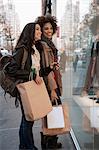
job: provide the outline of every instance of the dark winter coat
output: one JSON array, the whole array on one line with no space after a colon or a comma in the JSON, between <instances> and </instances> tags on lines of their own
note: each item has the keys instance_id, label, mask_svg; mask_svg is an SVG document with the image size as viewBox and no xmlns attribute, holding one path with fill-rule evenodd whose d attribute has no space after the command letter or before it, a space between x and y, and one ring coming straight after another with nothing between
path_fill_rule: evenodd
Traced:
<instances>
[{"instance_id":1,"label":"dark winter coat","mask_svg":"<svg viewBox=\"0 0 99 150\"><path fill-rule=\"evenodd\" d=\"M32 62L31 58L31 54L28 50L24 45L21 46L16 48L13 53L13 57L16 63L16 64L13 65L13 62L9 64L9 65L7 69L9 69L7 71L9 74L17 79L23 79L24 81L28 81L29 80L29 76L30 74ZM24 69L21 69L22 61L24 52L24 48L26 50L28 54L27 57L25 64Z\"/></svg>"}]
</instances>

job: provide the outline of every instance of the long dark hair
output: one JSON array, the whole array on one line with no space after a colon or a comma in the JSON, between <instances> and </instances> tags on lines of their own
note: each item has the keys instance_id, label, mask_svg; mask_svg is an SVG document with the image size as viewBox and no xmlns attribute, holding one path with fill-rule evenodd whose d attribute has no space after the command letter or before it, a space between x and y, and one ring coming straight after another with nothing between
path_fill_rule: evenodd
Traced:
<instances>
[{"instance_id":1,"label":"long dark hair","mask_svg":"<svg viewBox=\"0 0 99 150\"><path fill-rule=\"evenodd\" d=\"M16 50L18 47L25 46L28 50L29 51L34 51L32 47L34 39L35 33L35 27L36 23L29 23L24 27L23 31L22 31L20 36L18 40L16 46Z\"/></svg>"}]
</instances>

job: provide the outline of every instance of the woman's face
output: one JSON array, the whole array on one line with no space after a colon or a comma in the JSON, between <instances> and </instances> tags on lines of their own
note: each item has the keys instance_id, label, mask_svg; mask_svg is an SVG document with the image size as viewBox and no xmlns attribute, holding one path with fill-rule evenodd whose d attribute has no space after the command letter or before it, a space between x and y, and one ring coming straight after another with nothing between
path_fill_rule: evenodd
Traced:
<instances>
[{"instance_id":1,"label":"woman's face","mask_svg":"<svg viewBox=\"0 0 99 150\"><path fill-rule=\"evenodd\" d=\"M53 28L51 24L52 23L45 23L44 27L43 28L43 35L48 38L51 39L53 34Z\"/></svg>"},{"instance_id":2,"label":"woman's face","mask_svg":"<svg viewBox=\"0 0 99 150\"><path fill-rule=\"evenodd\" d=\"M40 25L38 24L36 24L35 27L35 39L34 37L35 41L42 39L41 38L41 34L42 34Z\"/></svg>"}]
</instances>

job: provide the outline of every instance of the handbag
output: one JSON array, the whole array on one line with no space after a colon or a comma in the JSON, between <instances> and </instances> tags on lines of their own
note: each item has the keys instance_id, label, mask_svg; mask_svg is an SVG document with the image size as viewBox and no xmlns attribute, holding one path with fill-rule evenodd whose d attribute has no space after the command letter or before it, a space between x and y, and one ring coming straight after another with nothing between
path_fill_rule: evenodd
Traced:
<instances>
[{"instance_id":1,"label":"handbag","mask_svg":"<svg viewBox=\"0 0 99 150\"><path fill-rule=\"evenodd\" d=\"M44 82L42 78L42 83L40 85L36 84L37 83L33 80L27 82L21 83L17 85L17 88L20 94L23 107L25 116L27 121L32 121L40 119L44 117L52 110L52 106L48 93Z\"/></svg>"},{"instance_id":2,"label":"handbag","mask_svg":"<svg viewBox=\"0 0 99 150\"><path fill-rule=\"evenodd\" d=\"M69 116L69 112L68 105L64 103L64 104L61 105L63 110L64 120L65 126L62 128L57 128L49 129L47 126L47 117L44 117L42 120L42 131L44 135L51 135L64 134L70 132L71 128L70 120Z\"/></svg>"}]
</instances>

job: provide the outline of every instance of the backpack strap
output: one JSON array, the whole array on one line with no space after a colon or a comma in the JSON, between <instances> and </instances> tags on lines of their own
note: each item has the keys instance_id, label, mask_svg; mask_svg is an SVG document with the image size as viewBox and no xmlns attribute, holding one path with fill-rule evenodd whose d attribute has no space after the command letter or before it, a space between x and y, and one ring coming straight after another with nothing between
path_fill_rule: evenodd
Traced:
<instances>
[{"instance_id":1,"label":"backpack strap","mask_svg":"<svg viewBox=\"0 0 99 150\"><path fill-rule=\"evenodd\" d=\"M21 69L23 70L25 66L26 61L28 56L28 53L26 49L24 47L23 59L22 57ZM19 105L18 96L18 93L15 98L15 103L16 109Z\"/></svg>"},{"instance_id":2,"label":"backpack strap","mask_svg":"<svg viewBox=\"0 0 99 150\"><path fill-rule=\"evenodd\" d=\"M28 56L28 53L26 49L24 47L23 60L22 58L21 69L23 70L25 66L26 61Z\"/></svg>"}]
</instances>

